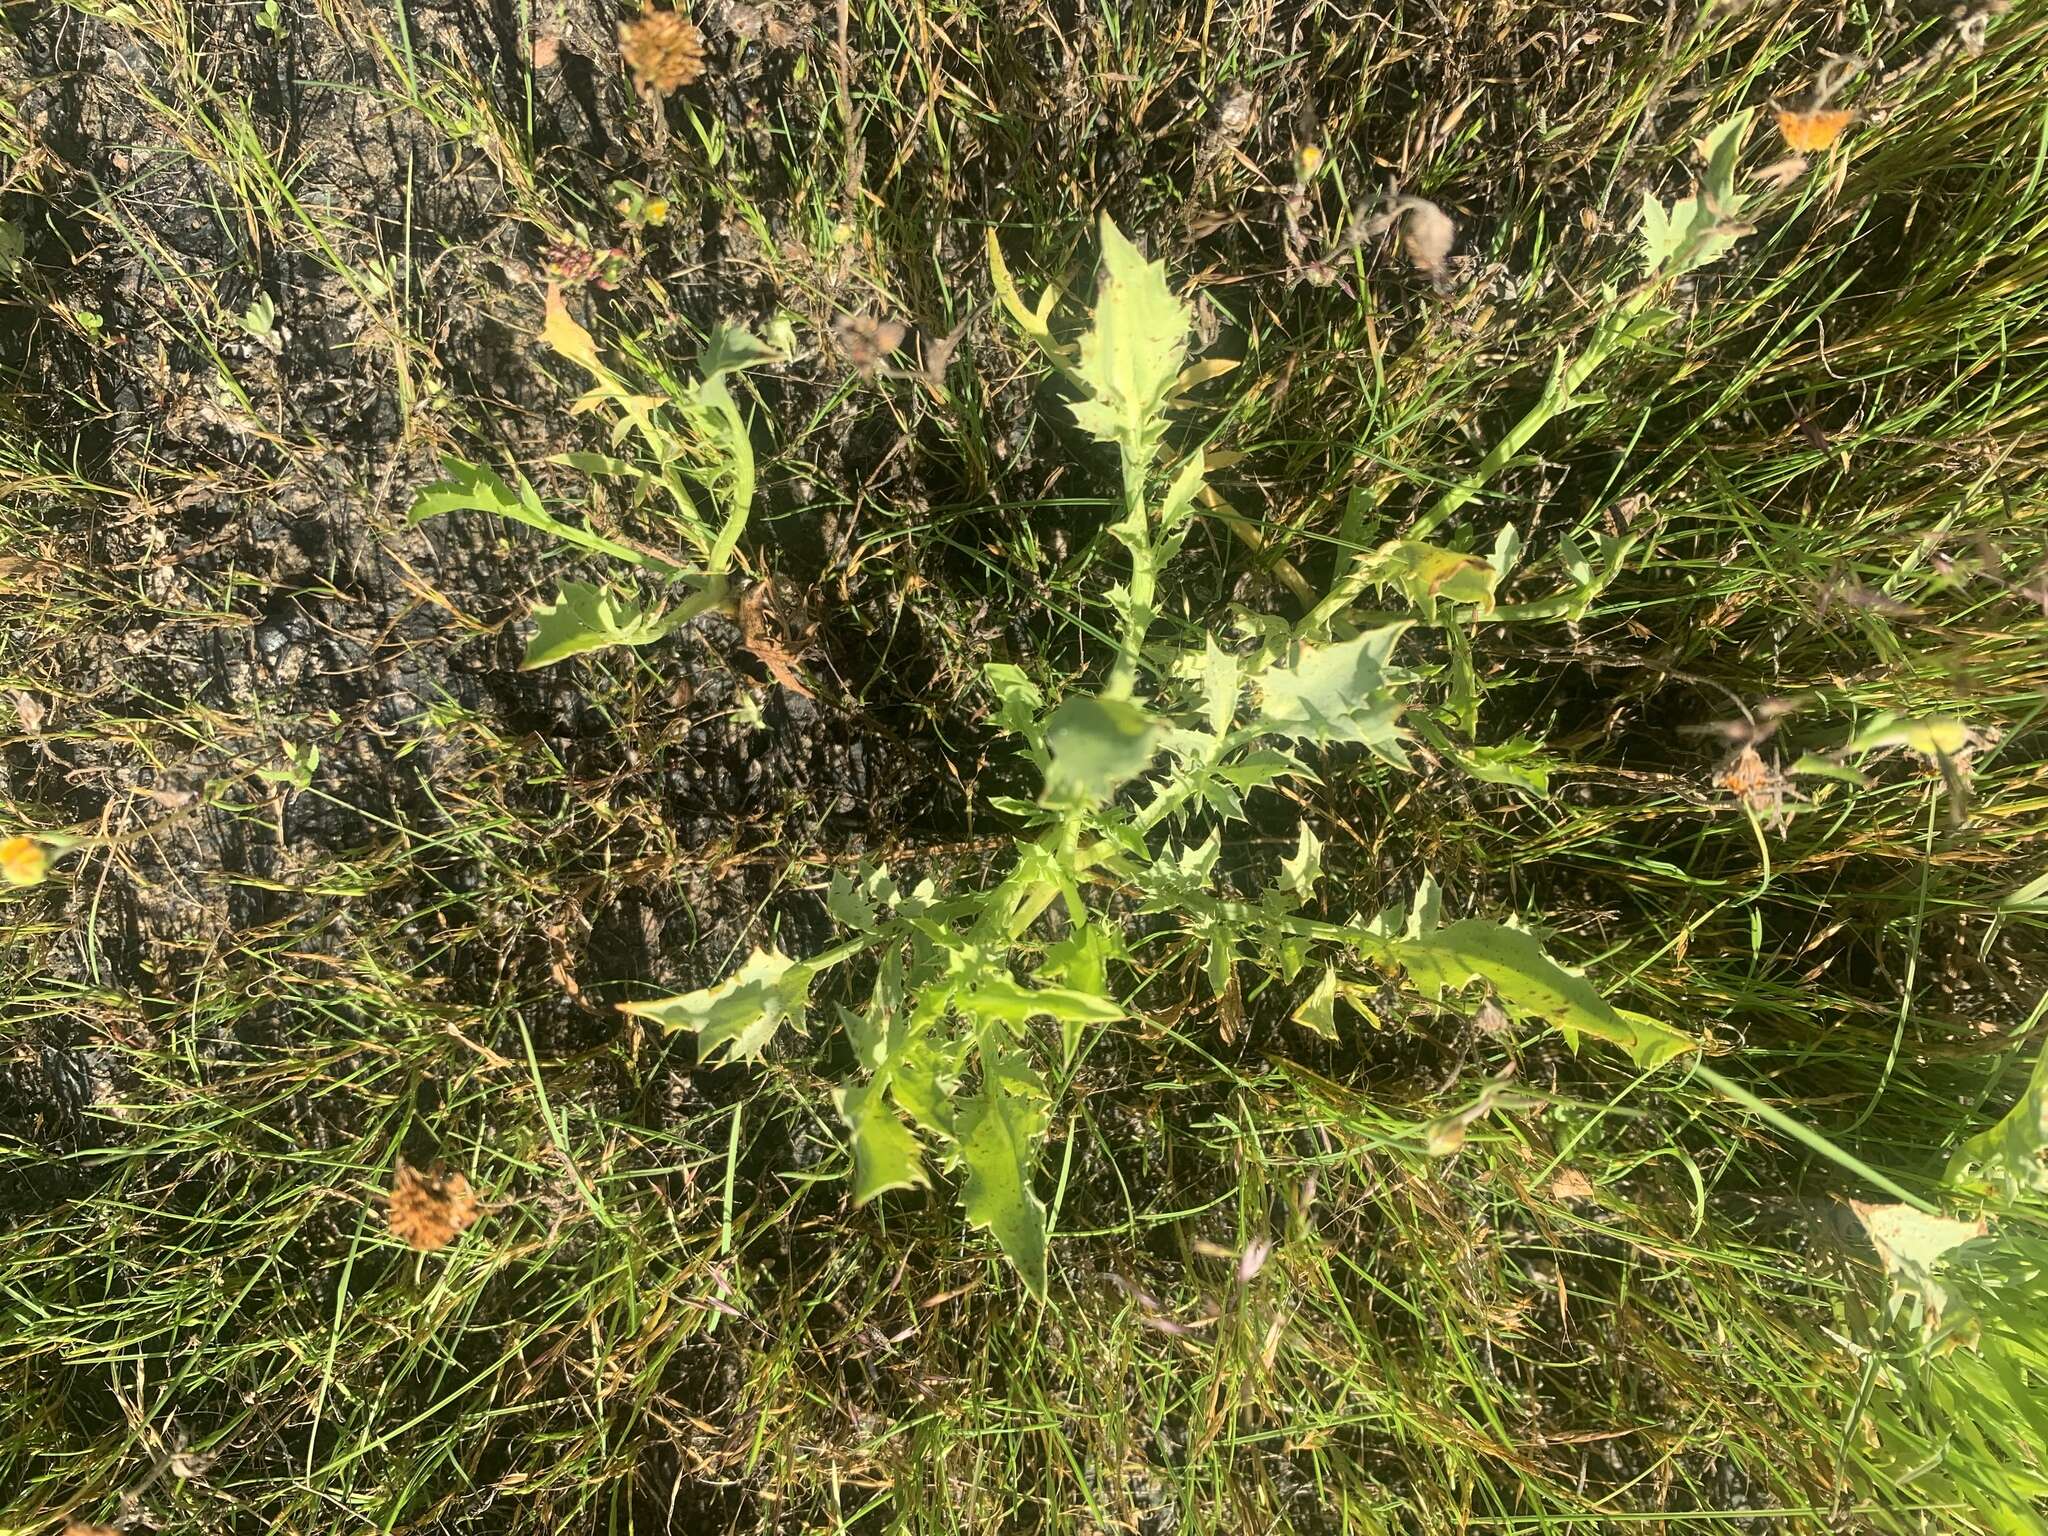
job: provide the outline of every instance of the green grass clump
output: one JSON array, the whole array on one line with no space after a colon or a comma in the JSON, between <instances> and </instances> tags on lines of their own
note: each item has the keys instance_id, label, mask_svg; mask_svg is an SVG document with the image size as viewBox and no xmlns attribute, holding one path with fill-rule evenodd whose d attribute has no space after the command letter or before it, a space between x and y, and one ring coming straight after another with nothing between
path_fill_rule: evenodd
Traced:
<instances>
[{"instance_id":1,"label":"green grass clump","mask_svg":"<svg viewBox=\"0 0 2048 1536\"><path fill-rule=\"evenodd\" d=\"M609 13L72 3L0 22L0 366L1 836L0 926L0 1531L764 1531L2043 1530L2040 1139L2048 827L2048 22L2023 7L1906 20L1826 8L1403 9L1383 15L870 3L706 8L707 75L662 102L632 93ZM857 1018L886 972L884 929L909 968L967 946L996 1030L929 1072L957 1109L907 1105L863 1172L858 1092L888 1061ZM1105 211L1185 321L1187 358L1237 361L1125 419L1093 348ZM702 1023L755 951L809 970L807 1035L716 1012L753 1061L703 1064L652 999ZM1280 723L1292 765L1228 802L1196 782L1206 660L1234 670L1217 734ZM483 1203L475 1225L428 1253L392 1236L385 1204L399 1162L462 1172ZM1000 1211L969 1189L968 1145L1007 1081L1028 1110ZM627 647L528 649L578 593L649 604ZM1783 165L1769 111L1823 96L1858 115L1836 146ZM496 469L510 509L408 519L449 460ZM769 337L710 420L704 347L728 325ZM605 373L543 341L552 283ZM1449 256L1404 240L1407 197L1455 221ZM1361 698L1356 643L1406 625ZM1680 229L1645 270L1644 200ZM1734 165L1698 142L1748 113ZM1078 1013L999 1003L997 978ZM575 538L537 537L518 486Z\"/></svg>"}]
</instances>

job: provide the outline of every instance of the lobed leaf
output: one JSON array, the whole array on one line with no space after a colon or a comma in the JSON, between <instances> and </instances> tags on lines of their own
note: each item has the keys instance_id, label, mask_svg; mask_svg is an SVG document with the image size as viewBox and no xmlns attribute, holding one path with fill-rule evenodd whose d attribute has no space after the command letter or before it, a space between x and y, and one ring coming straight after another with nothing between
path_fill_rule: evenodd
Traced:
<instances>
[{"instance_id":1,"label":"lobed leaf","mask_svg":"<svg viewBox=\"0 0 2048 1536\"><path fill-rule=\"evenodd\" d=\"M989 1231L1034 1298L1044 1301L1047 1294L1047 1237L1045 1208L1032 1187L1037 1144L1049 1121L1043 1084L1020 1054L1001 1048L983 1048L981 1092L958 1104L956 1122L957 1147L965 1174L960 1197L969 1226Z\"/></svg>"},{"instance_id":2,"label":"lobed leaf","mask_svg":"<svg viewBox=\"0 0 2048 1536\"><path fill-rule=\"evenodd\" d=\"M736 973L713 987L663 999L618 1004L619 1012L651 1020L666 1029L686 1029L698 1035L700 1061L710 1061L723 1050L727 1061L755 1061L785 1020L804 1034L808 992L813 970L772 948L756 949Z\"/></svg>"},{"instance_id":3,"label":"lobed leaf","mask_svg":"<svg viewBox=\"0 0 2048 1536\"><path fill-rule=\"evenodd\" d=\"M1150 462L1162 423L1165 404L1185 364L1192 318L1187 306L1171 292L1162 263L1148 261L1105 214L1101 219L1102 263L1093 327L1081 338L1075 375L1092 396L1069 407L1080 425L1101 440L1119 445L1129 462L1142 466Z\"/></svg>"},{"instance_id":4,"label":"lobed leaf","mask_svg":"<svg viewBox=\"0 0 2048 1536\"><path fill-rule=\"evenodd\" d=\"M1440 927L1413 921L1410 935L1392 942L1390 956L1405 968L1416 985L1430 991L1459 990L1481 980L1487 983L1512 1017L1541 1019L1558 1027L1573 1044L1583 1034L1623 1048L1640 1067L1651 1068L1697 1046L1689 1037L1656 1021L1617 1010L1600 995L1583 976L1560 965L1530 932L1478 919L1466 919Z\"/></svg>"}]
</instances>

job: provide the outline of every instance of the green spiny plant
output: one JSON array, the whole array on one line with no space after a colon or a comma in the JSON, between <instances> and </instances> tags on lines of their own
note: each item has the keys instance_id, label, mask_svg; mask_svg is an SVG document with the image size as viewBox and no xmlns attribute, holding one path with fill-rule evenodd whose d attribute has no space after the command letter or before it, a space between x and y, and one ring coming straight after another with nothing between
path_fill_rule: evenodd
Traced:
<instances>
[{"instance_id":1,"label":"green spiny plant","mask_svg":"<svg viewBox=\"0 0 2048 1536\"><path fill-rule=\"evenodd\" d=\"M1373 549L1302 622L1238 611L1238 645L1153 643L1159 578L1180 549L1204 483L1205 451L1168 454L1169 410L1184 387L1221 369L1188 362L1191 310L1106 217L1094 323L1072 346L1052 332L1054 294L1027 309L991 240L996 290L1024 333L1081 396L1069 406L1078 425L1118 455L1122 511L1109 530L1129 555L1129 577L1108 591L1118 642L1104 685L1053 701L1017 666L988 667L999 723L1019 740L1043 779L1038 801L998 803L1026 825L1007 874L981 891L903 890L882 867L832 879L827 903L852 936L808 960L759 949L724 983L686 995L621 1005L627 1013L697 1033L702 1056L756 1059L785 1022L804 1030L814 981L858 956L872 957L874 982L861 1008L834 1007L858 1063L835 1097L851 1139L855 1201L931 1183L934 1165L957 1174L968 1223L989 1231L1035 1297L1047 1295L1047 1214L1034 1189L1037 1150L1052 1113L1042 1061L1074 1058L1085 1033L1125 1018L1126 918L1160 919L1206 954L1209 985L1223 996L1243 962L1290 983L1313 977L1294 1019L1334 1036L1338 1001L1364 999L1396 976L1430 997L1480 986L1507 1015L1612 1043L1649 1068L1691 1048L1692 1041L1662 1022L1615 1008L1521 927L1472 918L1443 921L1436 884L1424 876L1411 909L1334 923L1303 914L1320 875L1321 844L1305 822L1277 880L1249 902L1215 892L1224 831L1243 816L1244 796L1286 777L1311 777L1298 745L1361 749L1392 772L1409 769L1404 723L1422 678L1394 658L1404 634L1419 622L1455 631L1475 613L1502 616L1492 598L1519 545L1507 530L1489 561L1408 538ZM1577 561L1575 593L1530 606L1533 616L1570 612L1618 569L1628 544ZM1368 585L1399 591L1414 613L1361 626L1346 609ZM1469 732L1478 700L1468 664L1453 685L1447 715ZM1030 1029L1039 1018L1059 1024L1057 1042Z\"/></svg>"},{"instance_id":2,"label":"green spiny plant","mask_svg":"<svg viewBox=\"0 0 2048 1536\"><path fill-rule=\"evenodd\" d=\"M635 589L562 581L554 601L535 610L537 628L521 664L532 669L605 646L650 644L697 616L730 604L729 577L754 496L755 461L746 423L726 381L747 369L781 359L782 353L737 326L717 327L699 359L696 379L677 379L630 340L619 342L631 363L630 374L607 363L589 332L570 316L558 290L550 287L541 340L592 376L592 386L572 407L572 413L602 412L611 419L611 453L566 452L550 461L626 485L634 504L663 501L694 548L691 557L679 559L637 548L555 516L524 474L515 469L512 484L488 467L449 457L442 462L447 478L420 491L409 516L414 523L460 509L491 512L535 529L572 548L617 561L658 582L685 586L689 595L669 609L648 605Z\"/></svg>"}]
</instances>

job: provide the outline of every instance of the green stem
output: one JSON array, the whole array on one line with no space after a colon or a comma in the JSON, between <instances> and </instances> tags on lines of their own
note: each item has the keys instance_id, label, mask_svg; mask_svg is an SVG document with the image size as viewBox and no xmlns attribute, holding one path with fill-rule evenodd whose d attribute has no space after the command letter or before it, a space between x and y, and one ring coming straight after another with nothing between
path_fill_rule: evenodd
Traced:
<instances>
[{"instance_id":1,"label":"green stem","mask_svg":"<svg viewBox=\"0 0 2048 1536\"><path fill-rule=\"evenodd\" d=\"M1130 448L1121 449L1123 471L1125 518L1113 531L1131 552L1132 568L1117 655L1104 696L1128 700L1134 692L1143 643L1150 624L1157 579L1144 496L1145 464Z\"/></svg>"},{"instance_id":2,"label":"green stem","mask_svg":"<svg viewBox=\"0 0 2048 1536\"><path fill-rule=\"evenodd\" d=\"M1477 466L1444 492L1432 508L1409 529L1408 538L1423 539L1478 495L1491 478L1513 460L1536 434L1555 417L1574 406L1576 394L1613 352L1632 337L1632 324L1647 308L1652 289L1645 288L1603 317L1579 358L1555 371L1538 400Z\"/></svg>"}]
</instances>

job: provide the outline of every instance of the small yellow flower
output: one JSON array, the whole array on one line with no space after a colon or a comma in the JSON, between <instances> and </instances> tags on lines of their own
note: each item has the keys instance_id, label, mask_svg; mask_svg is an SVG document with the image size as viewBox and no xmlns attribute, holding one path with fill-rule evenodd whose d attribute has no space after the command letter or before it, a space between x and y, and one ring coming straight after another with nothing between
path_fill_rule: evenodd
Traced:
<instances>
[{"instance_id":1,"label":"small yellow flower","mask_svg":"<svg viewBox=\"0 0 2048 1536\"><path fill-rule=\"evenodd\" d=\"M1310 181L1324 164L1325 153L1320 145L1313 143L1307 143L1297 147L1297 181L1304 183Z\"/></svg>"},{"instance_id":2,"label":"small yellow flower","mask_svg":"<svg viewBox=\"0 0 2048 1536\"><path fill-rule=\"evenodd\" d=\"M0 841L0 875L10 886L25 887L40 883L46 876L49 860L45 847L35 839L22 834Z\"/></svg>"}]
</instances>

